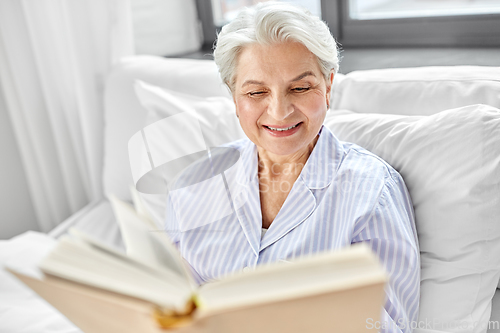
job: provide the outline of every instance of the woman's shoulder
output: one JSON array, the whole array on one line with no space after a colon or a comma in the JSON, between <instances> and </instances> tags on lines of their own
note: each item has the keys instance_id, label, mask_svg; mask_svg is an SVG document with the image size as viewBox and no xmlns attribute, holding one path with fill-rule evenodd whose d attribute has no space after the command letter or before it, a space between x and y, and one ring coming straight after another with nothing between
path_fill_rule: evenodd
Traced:
<instances>
[{"instance_id":1,"label":"woman's shoulder","mask_svg":"<svg viewBox=\"0 0 500 333\"><path fill-rule=\"evenodd\" d=\"M344 151L344 156L339 171L354 173L362 179L370 178L371 179L375 178L396 183L402 182L402 178L398 171L386 161L379 156L356 144L348 142L340 141L341 144Z\"/></svg>"},{"instance_id":2,"label":"woman's shoulder","mask_svg":"<svg viewBox=\"0 0 500 333\"><path fill-rule=\"evenodd\" d=\"M399 179L400 175L391 165L375 154L360 146L354 143L343 141L336 137L334 133L326 127L324 127L321 135L325 135L321 142L320 155L324 155L332 165L329 171L338 174L347 173L351 176L357 179L362 179L368 177L382 179L386 178L393 179Z\"/></svg>"},{"instance_id":3,"label":"woman's shoulder","mask_svg":"<svg viewBox=\"0 0 500 333\"><path fill-rule=\"evenodd\" d=\"M403 178L396 169L380 157L364 148L358 145L347 142L341 142L344 152L344 157L337 171L335 179L336 185L335 187L351 191L364 198L367 207L371 207L377 203L381 204L390 198L398 197L405 198L408 196L407 187Z\"/></svg>"}]
</instances>

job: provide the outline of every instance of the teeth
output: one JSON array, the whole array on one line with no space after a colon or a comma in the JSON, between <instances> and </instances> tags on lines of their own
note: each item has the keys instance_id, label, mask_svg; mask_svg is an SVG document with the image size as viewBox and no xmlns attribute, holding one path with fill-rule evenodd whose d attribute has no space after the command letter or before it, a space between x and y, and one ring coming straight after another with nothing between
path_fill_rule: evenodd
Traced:
<instances>
[{"instance_id":1,"label":"teeth","mask_svg":"<svg viewBox=\"0 0 500 333\"><path fill-rule=\"evenodd\" d=\"M297 126L299 125L298 124L285 128L272 128L274 127L267 126L268 128L274 131L284 131L289 130L296 127Z\"/></svg>"}]
</instances>

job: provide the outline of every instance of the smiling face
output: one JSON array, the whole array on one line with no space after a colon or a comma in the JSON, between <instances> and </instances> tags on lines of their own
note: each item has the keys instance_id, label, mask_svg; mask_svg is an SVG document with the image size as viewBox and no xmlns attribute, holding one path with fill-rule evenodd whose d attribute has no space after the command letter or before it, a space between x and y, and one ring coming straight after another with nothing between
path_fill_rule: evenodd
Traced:
<instances>
[{"instance_id":1,"label":"smiling face","mask_svg":"<svg viewBox=\"0 0 500 333\"><path fill-rule=\"evenodd\" d=\"M323 76L316 57L303 44L292 42L271 45L261 45L255 44L245 47L239 55L236 71L236 78L232 90L237 113L242 128L249 139L257 145L260 154L263 150L268 154L287 156L301 155L311 150L325 117L333 78L333 72L327 81Z\"/></svg>"}]
</instances>

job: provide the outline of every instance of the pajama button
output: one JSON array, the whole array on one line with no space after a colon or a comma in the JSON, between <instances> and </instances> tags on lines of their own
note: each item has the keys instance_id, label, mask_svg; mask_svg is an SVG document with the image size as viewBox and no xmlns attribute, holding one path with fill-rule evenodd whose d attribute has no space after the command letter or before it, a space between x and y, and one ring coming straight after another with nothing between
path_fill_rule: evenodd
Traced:
<instances>
[{"instance_id":1,"label":"pajama button","mask_svg":"<svg viewBox=\"0 0 500 333\"><path fill-rule=\"evenodd\" d=\"M243 270L243 272L246 273L250 271L250 267L246 266L248 267L244 267Z\"/></svg>"}]
</instances>

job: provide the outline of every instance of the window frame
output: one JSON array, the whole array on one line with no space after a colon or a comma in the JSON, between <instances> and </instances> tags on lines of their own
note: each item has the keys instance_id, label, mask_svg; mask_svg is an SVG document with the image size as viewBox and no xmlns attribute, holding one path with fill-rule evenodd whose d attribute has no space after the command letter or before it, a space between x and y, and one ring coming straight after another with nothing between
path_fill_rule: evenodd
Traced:
<instances>
[{"instance_id":1,"label":"window frame","mask_svg":"<svg viewBox=\"0 0 500 333\"><path fill-rule=\"evenodd\" d=\"M464 15L403 18L364 20L354 20L349 17L349 0L339 0L342 4L340 12L341 18L341 42L346 46L449 46L500 46L500 14Z\"/></svg>"},{"instance_id":2,"label":"window frame","mask_svg":"<svg viewBox=\"0 0 500 333\"><path fill-rule=\"evenodd\" d=\"M481 46L496 47L500 46L500 14L469 15L403 18L367 20L354 20L349 17L349 0L321 0L322 19L327 23L333 35L342 46L355 47L372 47L435 46L458 47ZM221 28L214 25L211 5L212 1L202 0L196 0L199 16L203 30L205 46L212 46L216 38L216 34Z\"/></svg>"}]
</instances>

